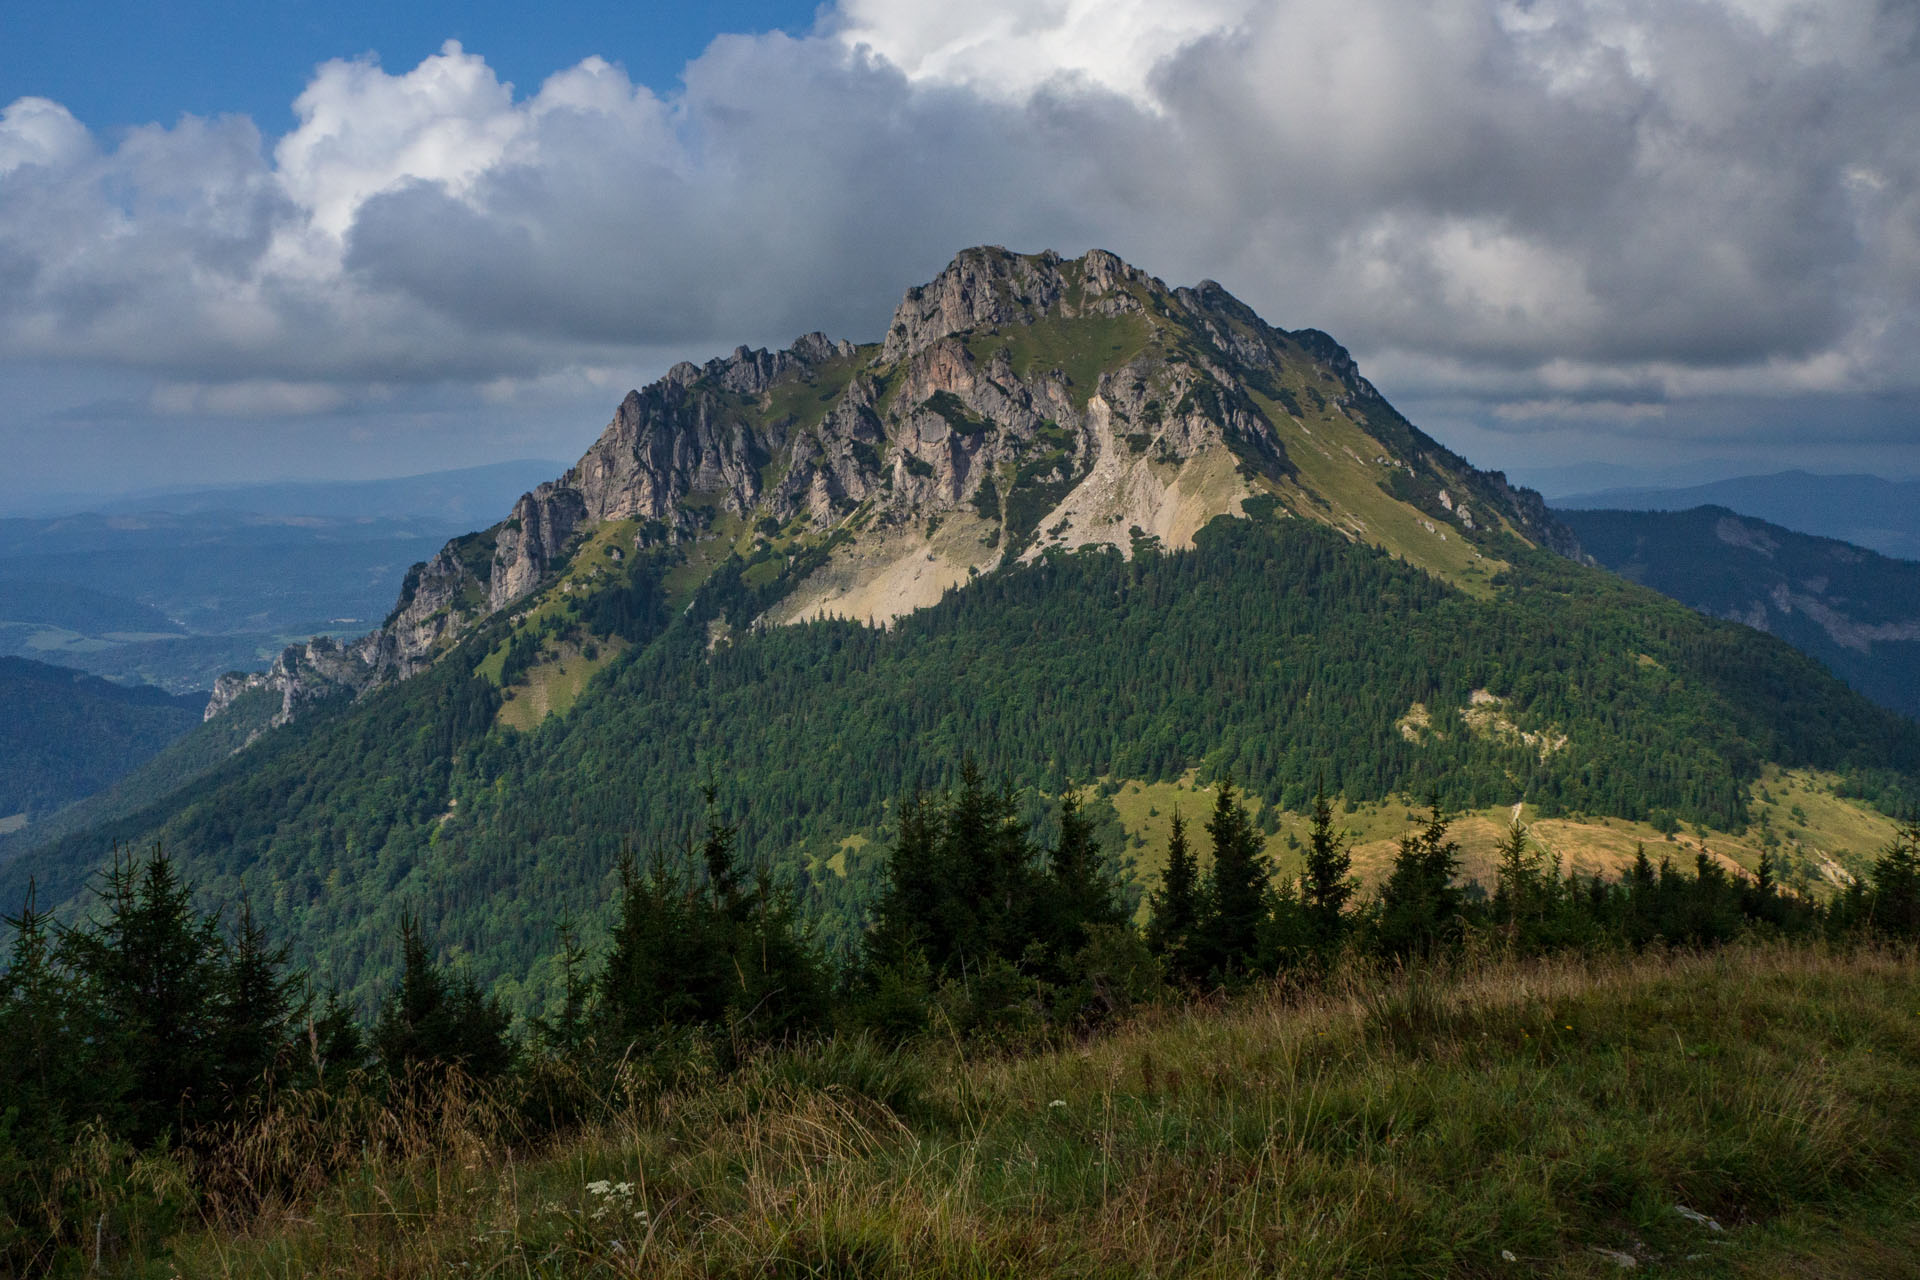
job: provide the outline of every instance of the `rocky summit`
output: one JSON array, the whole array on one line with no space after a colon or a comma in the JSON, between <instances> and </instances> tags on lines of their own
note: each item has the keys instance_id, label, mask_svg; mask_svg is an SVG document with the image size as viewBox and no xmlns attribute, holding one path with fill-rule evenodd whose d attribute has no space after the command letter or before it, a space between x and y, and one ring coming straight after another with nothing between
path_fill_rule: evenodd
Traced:
<instances>
[{"instance_id":1,"label":"rocky summit","mask_svg":"<svg viewBox=\"0 0 1920 1280\"><path fill-rule=\"evenodd\" d=\"M964 250L935 280L906 292L881 343L858 345L813 332L780 351L740 349L699 366L685 362L623 400L601 436L571 470L524 495L498 525L453 541L411 572L385 625L351 645L317 641L286 650L267 673L223 679L206 711L212 718L248 689L269 688L280 697L282 722L314 700L365 691L420 672L482 619L504 610L526 611L542 592L592 593L625 556L654 549L681 562L683 588L725 554L777 553L787 573L760 620L771 625L833 614L884 624L1006 564L1085 546L1185 548L1206 523L1264 498L1292 517L1325 523L1477 593L1489 589L1504 536L1578 555L1576 542L1533 493L1473 467L1405 421L1362 375L1345 349L1321 331L1276 329L1215 282L1175 288L1101 250L1073 259L987 247ZM587 573L562 573L585 540L613 529Z\"/></svg>"}]
</instances>

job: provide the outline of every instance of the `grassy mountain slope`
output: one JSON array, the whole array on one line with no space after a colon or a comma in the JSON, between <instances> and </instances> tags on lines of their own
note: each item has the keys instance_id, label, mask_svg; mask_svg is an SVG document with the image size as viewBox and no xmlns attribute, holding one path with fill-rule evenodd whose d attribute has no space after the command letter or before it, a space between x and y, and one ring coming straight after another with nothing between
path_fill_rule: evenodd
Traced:
<instances>
[{"instance_id":1,"label":"grassy mountain slope","mask_svg":"<svg viewBox=\"0 0 1920 1280\"><path fill-rule=\"evenodd\" d=\"M1867 873L1875 857L1895 839L1897 822L1852 793L1846 778L1825 771L1767 766L1747 788L1745 828L1736 831L1701 823L1683 824L1664 814L1652 821L1591 813L1557 813L1527 803L1470 805L1456 811L1449 834L1460 846L1462 875L1485 886L1497 883L1498 847L1516 816L1526 824L1529 837L1561 873L1617 879L1629 870L1640 847L1656 861L1664 856L1687 868L1702 851L1734 876L1756 875L1763 853L1770 858L1778 882L1813 898L1825 897ZM1213 789L1194 774L1160 781L1108 780L1104 784L1120 838L1137 876L1150 885L1162 870L1172 814L1177 810L1190 818L1209 811ZM1401 838L1418 823L1426 797L1405 793L1342 804L1336 823L1349 842L1355 874L1372 889L1385 880ZM1305 870L1304 854L1310 826L1309 814L1268 805L1257 795L1251 802L1277 876L1291 881ZM1203 830L1187 837L1204 867L1210 860L1209 841Z\"/></svg>"},{"instance_id":2,"label":"grassy mountain slope","mask_svg":"<svg viewBox=\"0 0 1920 1280\"><path fill-rule=\"evenodd\" d=\"M1558 513L1580 538L1583 547L1603 565L1704 612L1741 621L1777 635L1815 657L1854 688L1887 707L1920 718L1920 563L1892 558L1839 541L1801 534L1774 524L1741 517L1724 507L1705 506L1679 512L1571 510Z\"/></svg>"}]
</instances>

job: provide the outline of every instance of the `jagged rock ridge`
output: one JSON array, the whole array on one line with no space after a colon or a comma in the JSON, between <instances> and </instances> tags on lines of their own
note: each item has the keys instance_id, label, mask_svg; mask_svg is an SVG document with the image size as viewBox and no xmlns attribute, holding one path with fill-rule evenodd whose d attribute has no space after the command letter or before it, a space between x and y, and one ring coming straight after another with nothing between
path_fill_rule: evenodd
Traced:
<instances>
[{"instance_id":1,"label":"jagged rock ridge","mask_svg":"<svg viewBox=\"0 0 1920 1280\"><path fill-rule=\"evenodd\" d=\"M419 671L481 619L544 590L584 534L612 520L635 521L635 546L680 546L752 523L795 539L835 536L831 558L765 619L781 623L830 612L885 621L1012 559L1089 544L1187 546L1203 524L1265 494L1299 517L1324 521L1443 572L1488 580L1497 561L1477 548L1501 529L1572 555L1578 547L1537 496L1474 468L1405 422L1326 333L1275 329L1213 281L1176 289L1102 250L1073 259L986 247L964 251L934 280L905 294L880 344L860 346L809 333L781 352L741 349L699 367L686 362L624 399L603 434L570 471L523 496L500 525L455 541L412 573L383 628L348 646L321 641L288 649L265 675L224 679L207 711L212 716L249 686L280 691L285 719L318 698L365 690Z\"/></svg>"}]
</instances>

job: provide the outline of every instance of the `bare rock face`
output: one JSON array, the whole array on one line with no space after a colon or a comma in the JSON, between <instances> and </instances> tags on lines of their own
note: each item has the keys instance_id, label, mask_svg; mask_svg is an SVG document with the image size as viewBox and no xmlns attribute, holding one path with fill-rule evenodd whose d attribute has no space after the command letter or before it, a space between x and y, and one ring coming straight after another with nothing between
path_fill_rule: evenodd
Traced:
<instances>
[{"instance_id":1,"label":"bare rock face","mask_svg":"<svg viewBox=\"0 0 1920 1280\"><path fill-rule=\"evenodd\" d=\"M1057 303L1066 286L1059 256L1050 252L1032 256L1016 255L996 246L964 250L936 280L925 286L910 289L896 310L878 359L885 364L918 352L939 339L977 329L992 329L1019 321L1028 322Z\"/></svg>"},{"instance_id":2,"label":"bare rock face","mask_svg":"<svg viewBox=\"0 0 1920 1280\"><path fill-rule=\"evenodd\" d=\"M359 642L369 662L383 675L406 678L427 666L445 643L486 610L477 607L488 595L484 539L477 546L468 539L451 543L409 575L397 608L380 630Z\"/></svg>"},{"instance_id":3,"label":"bare rock face","mask_svg":"<svg viewBox=\"0 0 1920 1280\"><path fill-rule=\"evenodd\" d=\"M355 696L375 681L376 668L369 660L364 643L346 647L327 637L316 637L305 645L288 646L265 673L232 673L218 678L203 719L209 720L223 711L244 693L259 689L269 689L281 697L281 708L271 722L276 726L290 722L302 708L333 696Z\"/></svg>"},{"instance_id":4,"label":"bare rock face","mask_svg":"<svg viewBox=\"0 0 1920 1280\"><path fill-rule=\"evenodd\" d=\"M577 489L548 483L519 498L512 515L497 535L488 583L488 608L497 609L527 593L537 585L564 550L569 539L587 518L586 497Z\"/></svg>"},{"instance_id":5,"label":"bare rock face","mask_svg":"<svg viewBox=\"0 0 1920 1280\"><path fill-rule=\"evenodd\" d=\"M780 352L738 348L731 356L698 366L683 361L656 384L628 394L601 436L573 469L522 497L498 536L488 586L489 607L498 610L538 586L564 552L574 532L605 520L630 518L660 523L669 541L696 534L699 526L684 503L692 496L711 498L720 509L742 517L764 498L760 471L790 441L776 428L758 432L740 418L739 403L763 397L782 378L855 353L853 345L811 332ZM808 454L826 473L827 502L865 488L847 453L815 445ZM864 420L858 403L838 406L822 438L878 438L878 424ZM799 492L783 492L789 509L816 496L807 467L794 467L804 476Z\"/></svg>"}]
</instances>

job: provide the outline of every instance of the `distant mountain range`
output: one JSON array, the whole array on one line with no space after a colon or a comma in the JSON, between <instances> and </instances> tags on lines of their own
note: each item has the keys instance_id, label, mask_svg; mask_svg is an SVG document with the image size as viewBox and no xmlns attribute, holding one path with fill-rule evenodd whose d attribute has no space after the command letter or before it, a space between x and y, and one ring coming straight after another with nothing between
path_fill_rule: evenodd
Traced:
<instances>
[{"instance_id":1,"label":"distant mountain range","mask_svg":"<svg viewBox=\"0 0 1920 1280\"><path fill-rule=\"evenodd\" d=\"M284 517L212 512L199 514L91 515L0 522L0 652L74 667L126 682L154 683L174 692L206 691L222 672L263 667L284 645L320 633L358 634L378 625L409 565L429 555L460 526L429 518L395 519Z\"/></svg>"},{"instance_id":2,"label":"distant mountain range","mask_svg":"<svg viewBox=\"0 0 1920 1280\"><path fill-rule=\"evenodd\" d=\"M467 528L485 520L565 464L544 460L516 460L494 464L365 481L314 481L288 480L251 484L172 487L109 495L55 494L34 502L16 501L0 509L0 514L17 518L42 518L83 513L117 515L159 512L182 515L212 512L241 512L345 518L383 518L428 517Z\"/></svg>"},{"instance_id":3,"label":"distant mountain range","mask_svg":"<svg viewBox=\"0 0 1920 1280\"><path fill-rule=\"evenodd\" d=\"M1740 477L1680 488L1622 488L1573 494L1552 499L1551 504L1558 511L1585 509L1682 511L1703 506L1716 506L1795 531L1848 542L1898 558L1920 561L1920 479L1893 480L1861 475L1823 475L1794 471L1769 475Z\"/></svg>"},{"instance_id":4,"label":"distant mountain range","mask_svg":"<svg viewBox=\"0 0 1920 1280\"><path fill-rule=\"evenodd\" d=\"M1584 550L1610 569L1706 613L1738 621L1776 635L1822 661L1851 686L1889 708L1920 719L1920 563L1889 557L1842 541L1804 534L1715 505L1680 511L1561 510L1557 514L1578 535Z\"/></svg>"},{"instance_id":5,"label":"distant mountain range","mask_svg":"<svg viewBox=\"0 0 1920 1280\"><path fill-rule=\"evenodd\" d=\"M124 681L153 683L176 692L208 690L225 671L263 669L286 645L319 634L358 634L379 626L410 566L431 556L449 538L484 522L552 471L554 463L517 462L373 482L284 483L135 495L77 514L0 520L0 653L50 661Z\"/></svg>"}]
</instances>

